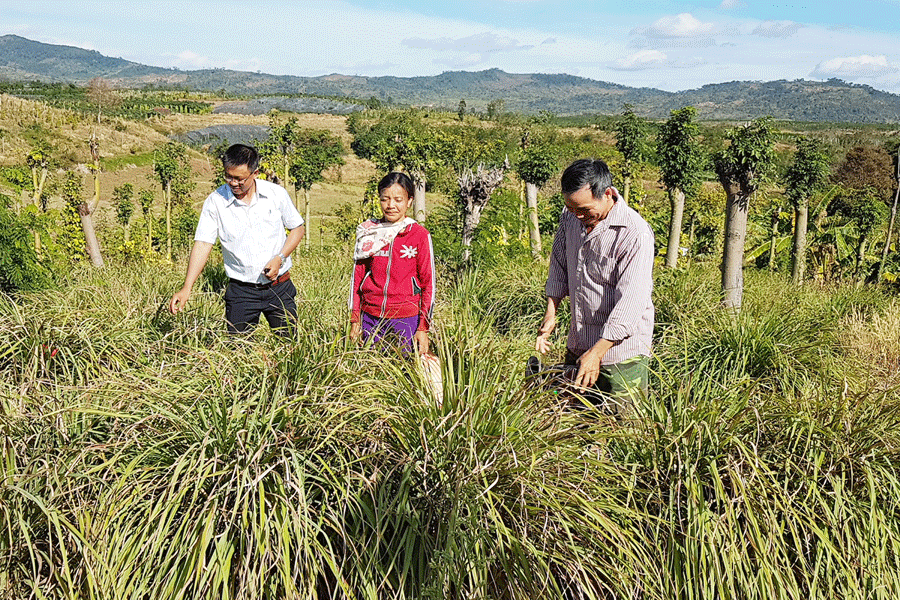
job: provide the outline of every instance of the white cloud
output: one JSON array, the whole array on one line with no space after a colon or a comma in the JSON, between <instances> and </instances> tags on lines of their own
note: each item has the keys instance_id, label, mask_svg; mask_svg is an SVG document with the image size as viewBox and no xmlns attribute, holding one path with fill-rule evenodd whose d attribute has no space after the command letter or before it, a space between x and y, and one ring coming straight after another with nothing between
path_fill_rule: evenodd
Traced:
<instances>
[{"instance_id":1,"label":"white cloud","mask_svg":"<svg viewBox=\"0 0 900 600\"><path fill-rule=\"evenodd\" d=\"M504 52L530 49L534 46L520 44L515 38L500 36L490 32L485 32L461 38L450 38L446 37L436 38L407 38L402 41L403 45L412 48L441 51L462 52L484 54L496 52Z\"/></svg>"},{"instance_id":2,"label":"white cloud","mask_svg":"<svg viewBox=\"0 0 900 600\"><path fill-rule=\"evenodd\" d=\"M712 23L705 23L698 20L689 13L681 13L674 16L666 16L659 19L641 33L649 37L664 38L702 37L711 35L715 30L715 25Z\"/></svg>"},{"instance_id":3,"label":"white cloud","mask_svg":"<svg viewBox=\"0 0 900 600\"><path fill-rule=\"evenodd\" d=\"M742 6L742 2L739 0L723 0L719 6L720 9L726 10L730 10L738 8Z\"/></svg>"},{"instance_id":4,"label":"white cloud","mask_svg":"<svg viewBox=\"0 0 900 600\"><path fill-rule=\"evenodd\" d=\"M792 36L804 26L802 24L787 20L781 21L770 21L762 21L752 32L755 35L770 38L784 38Z\"/></svg>"},{"instance_id":5,"label":"white cloud","mask_svg":"<svg viewBox=\"0 0 900 600\"><path fill-rule=\"evenodd\" d=\"M833 77L850 79L865 78L873 78L900 72L900 67L889 62L885 55L872 56L868 55L841 57L832 59L819 63L811 73L811 77L824 78L829 78Z\"/></svg>"},{"instance_id":6,"label":"white cloud","mask_svg":"<svg viewBox=\"0 0 900 600\"><path fill-rule=\"evenodd\" d=\"M642 50L624 58L620 59L610 67L617 70L624 70L628 71L641 70L656 68L666 65L668 58L666 54L657 50Z\"/></svg>"},{"instance_id":7,"label":"white cloud","mask_svg":"<svg viewBox=\"0 0 900 600\"><path fill-rule=\"evenodd\" d=\"M206 67L210 64L209 57L203 56L189 50L178 53L176 63L179 68L194 69L201 69Z\"/></svg>"}]
</instances>

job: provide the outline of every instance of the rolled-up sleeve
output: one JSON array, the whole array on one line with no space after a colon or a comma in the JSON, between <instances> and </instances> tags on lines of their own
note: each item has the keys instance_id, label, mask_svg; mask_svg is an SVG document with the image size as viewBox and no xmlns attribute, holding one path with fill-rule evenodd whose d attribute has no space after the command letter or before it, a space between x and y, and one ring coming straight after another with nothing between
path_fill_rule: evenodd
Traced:
<instances>
[{"instance_id":1,"label":"rolled-up sleeve","mask_svg":"<svg viewBox=\"0 0 900 600\"><path fill-rule=\"evenodd\" d=\"M632 239L631 243L621 248L618 263L618 278L615 292L617 299L601 332L601 338L614 342L619 342L636 334L637 329L648 306L652 305L652 272L655 252L653 235L649 230L642 231Z\"/></svg>"}]
</instances>

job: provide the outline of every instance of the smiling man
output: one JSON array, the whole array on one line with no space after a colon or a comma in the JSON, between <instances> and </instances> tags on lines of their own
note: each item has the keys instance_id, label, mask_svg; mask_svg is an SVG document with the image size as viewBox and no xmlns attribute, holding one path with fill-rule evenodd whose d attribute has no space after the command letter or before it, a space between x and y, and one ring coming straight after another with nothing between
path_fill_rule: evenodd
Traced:
<instances>
[{"instance_id":1,"label":"smiling man","mask_svg":"<svg viewBox=\"0 0 900 600\"><path fill-rule=\"evenodd\" d=\"M240 144L229 146L222 159L226 183L208 196L204 203L196 231L183 287L173 295L168 309L175 315L187 304L193 286L205 266L213 245L217 239L221 242L224 265L229 281L225 294L226 320L230 334L245 331L258 323L260 314L264 315L272 329L282 334L288 333L290 322L296 319L295 288L290 279L291 254L305 234L304 222L284 188L264 180L257 180L259 169L259 154L255 148Z\"/></svg>"},{"instance_id":2,"label":"smiling man","mask_svg":"<svg viewBox=\"0 0 900 600\"><path fill-rule=\"evenodd\" d=\"M562 298L569 296L571 303L571 322L567 341L566 364L578 366L575 383L586 388L595 387L611 400L609 408L624 416L629 416L639 395L647 393L648 368L655 311L651 300L654 239L652 230L640 215L626 204L612 185L609 169L602 160L582 159L571 164L562 175L561 186L565 204L553 245L546 288L547 309L537 337L536 350L542 354L550 350L549 337L555 328L557 310Z\"/></svg>"}]
</instances>

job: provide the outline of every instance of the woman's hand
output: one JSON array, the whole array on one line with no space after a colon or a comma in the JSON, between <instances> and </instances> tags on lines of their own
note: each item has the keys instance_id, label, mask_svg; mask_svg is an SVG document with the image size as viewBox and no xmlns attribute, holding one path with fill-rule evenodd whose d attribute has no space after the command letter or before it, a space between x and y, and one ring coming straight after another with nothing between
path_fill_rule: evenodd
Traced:
<instances>
[{"instance_id":1,"label":"woman's hand","mask_svg":"<svg viewBox=\"0 0 900 600\"><path fill-rule=\"evenodd\" d=\"M360 338L362 333L361 324L360 322L352 322L351 325L349 336L352 341L358 341Z\"/></svg>"},{"instance_id":2,"label":"woman's hand","mask_svg":"<svg viewBox=\"0 0 900 600\"><path fill-rule=\"evenodd\" d=\"M429 340L427 331L420 330L415 332L413 339L414 344L419 354L424 355L430 355L429 348Z\"/></svg>"}]
</instances>

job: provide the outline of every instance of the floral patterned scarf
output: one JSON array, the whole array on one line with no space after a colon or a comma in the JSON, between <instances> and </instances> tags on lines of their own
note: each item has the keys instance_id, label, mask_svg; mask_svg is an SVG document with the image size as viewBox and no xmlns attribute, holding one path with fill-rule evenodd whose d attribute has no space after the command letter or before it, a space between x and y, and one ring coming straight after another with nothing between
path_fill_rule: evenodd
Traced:
<instances>
[{"instance_id":1,"label":"floral patterned scarf","mask_svg":"<svg viewBox=\"0 0 900 600\"><path fill-rule=\"evenodd\" d=\"M361 260L371 257L389 245L404 228L417 222L410 217L406 217L395 223L380 220L370 219L360 224L356 230L356 241L354 251L354 260Z\"/></svg>"}]
</instances>

